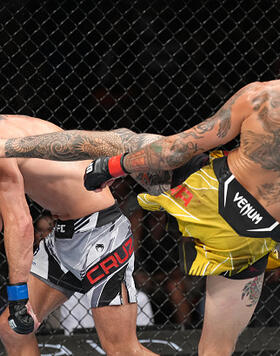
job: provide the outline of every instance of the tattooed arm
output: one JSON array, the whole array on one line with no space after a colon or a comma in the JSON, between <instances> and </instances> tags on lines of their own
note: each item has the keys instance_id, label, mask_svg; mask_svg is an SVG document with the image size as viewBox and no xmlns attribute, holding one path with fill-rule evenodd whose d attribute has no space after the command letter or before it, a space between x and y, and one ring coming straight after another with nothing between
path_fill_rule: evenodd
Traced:
<instances>
[{"instance_id":1,"label":"tattooed arm","mask_svg":"<svg viewBox=\"0 0 280 356\"><path fill-rule=\"evenodd\" d=\"M164 192L170 189L171 185L172 177L172 171L168 171L158 170L159 171L147 172L142 172L136 173L131 175L133 179L137 181L149 194L154 195L159 195ZM123 146L123 152L134 152L151 143L158 140L163 137L162 135L150 134L145 133L141 134L137 134L132 131L124 128L115 130L114 133L120 136Z\"/></svg>"},{"instance_id":2,"label":"tattooed arm","mask_svg":"<svg viewBox=\"0 0 280 356\"><path fill-rule=\"evenodd\" d=\"M67 161L95 159L101 156L111 156L126 152L132 152L140 149L144 146L161 138L161 135L151 134L145 133L141 134L137 134L125 128L108 131L88 131L78 130L60 131L39 135L23 137L4 139L0 139L0 157L7 157L39 158L48 160Z\"/></svg>"},{"instance_id":3,"label":"tattooed arm","mask_svg":"<svg viewBox=\"0 0 280 356\"><path fill-rule=\"evenodd\" d=\"M109 156L119 154L125 151L125 146L123 142L122 137L113 131L109 131L107 132L70 130L68 131L61 131L40 135L0 140L0 157L13 157L36 158L64 161L68 161L94 159L101 156Z\"/></svg>"},{"instance_id":4,"label":"tattooed arm","mask_svg":"<svg viewBox=\"0 0 280 356\"><path fill-rule=\"evenodd\" d=\"M252 105L251 100L252 92L258 91L259 83L253 83L244 87L231 97L220 109L216 114L190 129L172 136L165 137L158 140L138 151L125 156L123 162L125 170L131 174L138 172L150 172L154 170L173 170L189 161L193 156L225 144L233 139L240 133L242 122L246 118L252 114Z\"/></svg>"},{"instance_id":5,"label":"tattooed arm","mask_svg":"<svg viewBox=\"0 0 280 356\"><path fill-rule=\"evenodd\" d=\"M227 101L215 115L190 129L178 134L162 138L133 153L126 155L124 159L124 163L126 170L132 173L164 170L169 171L178 167L188 161L195 155L226 143L230 141L240 133L241 124L245 118L251 114L252 106L249 98L252 91L257 92L259 83L252 83L241 89ZM117 130L108 132L86 131L68 131L51 133L43 135L14 139L0 140L0 157L30 157L65 161L72 160L77 160L94 159L101 156L112 156L128 150L126 142L133 145L133 138L129 138L118 134ZM134 146L136 150L138 146Z\"/></svg>"},{"instance_id":6,"label":"tattooed arm","mask_svg":"<svg viewBox=\"0 0 280 356\"><path fill-rule=\"evenodd\" d=\"M142 133L144 134L137 134L125 128L115 130L106 132L102 131L92 131L72 130L52 133L41 135L0 140L0 157L15 157L36 158L66 161L94 159L101 156L110 156L117 155L124 152L131 152L136 151L149 144L161 138L161 135ZM164 171L155 171L151 173L138 173L132 176L141 185L151 194L158 195L169 189L172 177L172 172Z\"/></svg>"}]
</instances>

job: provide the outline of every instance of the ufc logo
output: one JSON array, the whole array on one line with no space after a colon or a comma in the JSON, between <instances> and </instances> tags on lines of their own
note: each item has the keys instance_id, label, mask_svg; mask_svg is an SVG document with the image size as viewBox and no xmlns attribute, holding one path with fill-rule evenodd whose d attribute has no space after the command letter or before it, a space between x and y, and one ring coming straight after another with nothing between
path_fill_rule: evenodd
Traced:
<instances>
[{"instance_id":1,"label":"ufc logo","mask_svg":"<svg viewBox=\"0 0 280 356\"><path fill-rule=\"evenodd\" d=\"M88 271L86 275L89 282L92 285L105 278L110 274L114 272L118 269L123 266L132 254L133 252L133 241L131 237L127 240L119 247L108 256L107 256Z\"/></svg>"},{"instance_id":2,"label":"ufc logo","mask_svg":"<svg viewBox=\"0 0 280 356\"><path fill-rule=\"evenodd\" d=\"M63 233L67 232L66 231L65 229L66 225L64 224L59 224L61 225L57 224L55 228L56 230L57 231Z\"/></svg>"}]
</instances>

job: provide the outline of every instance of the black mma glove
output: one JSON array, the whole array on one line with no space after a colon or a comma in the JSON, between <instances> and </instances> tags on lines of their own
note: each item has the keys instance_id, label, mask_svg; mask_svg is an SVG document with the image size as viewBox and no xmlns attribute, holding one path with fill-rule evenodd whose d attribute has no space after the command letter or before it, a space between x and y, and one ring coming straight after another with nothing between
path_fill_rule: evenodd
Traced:
<instances>
[{"instance_id":1,"label":"black mma glove","mask_svg":"<svg viewBox=\"0 0 280 356\"><path fill-rule=\"evenodd\" d=\"M19 334L27 334L31 333L34 329L34 321L31 315L27 311L26 303L28 302L28 289L26 283L20 283L16 284L11 284L7 286L7 290L9 307L10 315L8 319L8 323L12 330Z\"/></svg>"},{"instance_id":2,"label":"black mma glove","mask_svg":"<svg viewBox=\"0 0 280 356\"><path fill-rule=\"evenodd\" d=\"M84 177L84 185L87 190L95 190L102 187L100 186L108 181L119 177L124 176L128 173L125 169L123 165L123 159L126 154L125 153L118 156L114 156L110 158L108 157L101 157L93 161L86 169Z\"/></svg>"}]
</instances>

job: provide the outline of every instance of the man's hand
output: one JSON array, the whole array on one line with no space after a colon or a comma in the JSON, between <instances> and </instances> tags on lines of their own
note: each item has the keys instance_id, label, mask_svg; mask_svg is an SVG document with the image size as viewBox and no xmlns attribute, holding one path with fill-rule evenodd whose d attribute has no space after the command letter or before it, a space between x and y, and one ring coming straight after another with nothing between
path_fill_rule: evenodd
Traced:
<instances>
[{"instance_id":1,"label":"man's hand","mask_svg":"<svg viewBox=\"0 0 280 356\"><path fill-rule=\"evenodd\" d=\"M114 179L119 177L124 176L128 173L125 169L123 165L123 159L125 154L120 155L112 157L111 158L107 157L101 157L93 161L87 168L85 172L84 179L84 185L87 190L99 190L112 183Z\"/></svg>"},{"instance_id":2,"label":"man's hand","mask_svg":"<svg viewBox=\"0 0 280 356\"><path fill-rule=\"evenodd\" d=\"M34 329L34 321L31 315L29 314L27 306L28 300L28 289L26 283L19 283L17 284L11 284L7 286L8 299L10 315L8 319L9 325L16 333L21 334L27 334L31 333Z\"/></svg>"}]
</instances>

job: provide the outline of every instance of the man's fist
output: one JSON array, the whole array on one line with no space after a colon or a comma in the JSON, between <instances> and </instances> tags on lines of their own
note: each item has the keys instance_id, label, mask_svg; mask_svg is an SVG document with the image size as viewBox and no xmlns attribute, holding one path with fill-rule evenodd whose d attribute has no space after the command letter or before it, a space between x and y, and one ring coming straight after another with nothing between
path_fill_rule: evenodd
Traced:
<instances>
[{"instance_id":1,"label":"man's fist","mask_svg":"<svg viewBox=\"0 0 280 356\"><path fill-rule=\"evenodd\" d=\"M32 317L28 312L26 305L28 301L28 291L26 283L19 283L17 284L11 284L7 286L8 299L10 315L8 321L10 326L16 333L21 334L27 334L31 333L34 329L34 321Z\"/></svg>"},{"instance_id":2,"label":"man's fist","mask_svg":"<svg viewBox=\"0 0 280 356\"><path fill-rule=\"evenodd\" d=\"M94 190L98 189L103 188L111 181L118 177L124 176L128 173L125 169L123 165L123 159L125 154L120 155L112 157L111 158L107 157L101 157L93 161L86 169L84 177L84 185L87 190Z\"/></svg>"}]
</instances>

